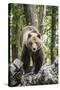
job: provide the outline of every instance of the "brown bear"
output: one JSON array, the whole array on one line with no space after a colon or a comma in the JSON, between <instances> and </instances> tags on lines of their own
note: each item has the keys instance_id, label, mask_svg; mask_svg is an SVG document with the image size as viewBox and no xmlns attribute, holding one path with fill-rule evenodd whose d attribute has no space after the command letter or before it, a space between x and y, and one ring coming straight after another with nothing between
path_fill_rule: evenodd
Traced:
<instances>
[{"instance_id":1,"label":"brown bear","mask_svg":"<svg viewBox=\"0 0 60 90\"><path fill-rule=\"evenodd\" d=\"M38 72L40 69L43 63L44 58L43 49L42 45L41 36L38 30L33 26L27 26L23 28L21 35L21 40L22 52L21 59L23 62L23 67L25 72L27 72L30 64L30 57L32 57L34 67L35 67L34 73L38 73Z\"/></svg>"}]
</instances>

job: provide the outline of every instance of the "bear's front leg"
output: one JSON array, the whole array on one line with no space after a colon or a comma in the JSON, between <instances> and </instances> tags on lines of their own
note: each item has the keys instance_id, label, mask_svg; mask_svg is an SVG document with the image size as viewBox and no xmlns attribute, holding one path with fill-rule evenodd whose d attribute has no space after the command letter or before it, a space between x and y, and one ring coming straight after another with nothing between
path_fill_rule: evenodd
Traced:
<instances>
[{"instance_id":1,"label":"bear's front leg","mask_svg":"<svg viewBox=\"0 0 60 90\"><path fill-rule=\"evenodd\" d=\"M35 53L34 58L35 68L34 73L37 74L41 67L43 63L43 59L44 59L42 50L41 49Z\"/></svg>"},{"instance_id":2,"label":"bear's front leg","mask_svg":"<svg viewBox=\"0 0 60 90\"><path fill-rule=\"evenodd\" d=\"M27 72L28 74L29 69L30 59L29 53L26 47L24 47L22 51L22 54L21 59L23 62L23 68L26 74Z\"/></svg>"}]
</instances>

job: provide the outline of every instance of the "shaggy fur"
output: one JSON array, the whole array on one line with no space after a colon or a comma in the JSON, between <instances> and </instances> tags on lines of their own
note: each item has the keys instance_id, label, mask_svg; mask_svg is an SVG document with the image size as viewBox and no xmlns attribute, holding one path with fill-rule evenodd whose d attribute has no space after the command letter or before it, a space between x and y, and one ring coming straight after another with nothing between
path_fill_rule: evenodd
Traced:
<instances>
[{"instance_id":1,"label":"shaggy fur","mask_svg":"<svg viewBox=\"0 0 60 90\"><path fill-rule=\"evenodd\" d=\"M22 51L21 60L22 60L24 64L23 63L23 67L26 73L27 71L28 73L28 69L30 65L30 57L32 57L34 67L35 67L34 73L38 73L38 72L40 69L43 63L44 58L42 44L41 39L41 35L40 34L36 28L32 26L26 26L22 31L21 37L21 41Z\"/></svg>"}]
</instances>

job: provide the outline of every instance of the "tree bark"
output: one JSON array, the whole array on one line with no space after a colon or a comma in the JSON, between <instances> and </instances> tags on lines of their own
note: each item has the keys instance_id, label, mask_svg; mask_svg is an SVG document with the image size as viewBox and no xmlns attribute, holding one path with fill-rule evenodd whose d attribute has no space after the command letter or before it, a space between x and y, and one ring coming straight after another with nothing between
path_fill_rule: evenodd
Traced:
<instances>
[{"instance_id":1,"label":"tree bark","mask_svg":"<svg viewBox=\"0 0 60 90\"><path fill-rule=\"evenodd\" d=\"M9 4L8 7L8 31L9 29L8 34L8 60L9 58L8 62L11 63L12 61L12 45L11 41L12 33L12 27L13 29L12 24L13 24L12 21L12 17L13 19L12 14L12 4Z\"/></svg>"},{"instance_id":2,"label":"tree bark","mask_svg":"<svg viewBox=\"0 0 60 90\"><path fill-rule=\"evenodd\" d=\"M36 6L34 5L24 5L24 10L26 19L27 25L32 25L36 27L38 27L38 19L36 13Z\"/></svg>"},{"instance_id":3,"label":"tree bark","mask_svg":"<svg viewBox=\"0 0 60 90\"><path fill-rule=\"evenodd\" d=\"M57 11L55 6L52 6L52 18L51 31L51 63L52 65L55 59L54 50L55 46L56 34L56 21L57 23L56 16L56 11Z\"/></svg>"},{"instance_id":4,"label":"tree bark","mask_svg":"<svg viewBox=\"0 0 60 90\"><path fill-rule=\"evenodd\" d=\"M43 31L44 23L44 19L46 12L45 8L46 10L46 6L43 5L39 7L39 11L38 22L38 29L41 34L42 35L43 35Z\"/></svg>"},{"instance_id":5,"label":"tree bark","mask_svg":"<svg viewBox=\"0 0 60 90\"><path fill-rule=\"evenodd\" d=\"M10 63L10 16L11 8L11 4L9 4L8 7L8 63Z\"/></svg>"},{"instance_id":6,"label":"tree bark","mask_svg":"<svg viewBox=\"0 0 60 90\"><path fill-rule=\"evenodd\" d=\"M16 36L15 37L15 41L16 39L15 44L12 42L12 60L16 59L17 57L18 59L18 49L16 45L17 38L18 32L18 28L17 23L15 29L12 30L12 35Z\"/></svg>"}]
</instances>

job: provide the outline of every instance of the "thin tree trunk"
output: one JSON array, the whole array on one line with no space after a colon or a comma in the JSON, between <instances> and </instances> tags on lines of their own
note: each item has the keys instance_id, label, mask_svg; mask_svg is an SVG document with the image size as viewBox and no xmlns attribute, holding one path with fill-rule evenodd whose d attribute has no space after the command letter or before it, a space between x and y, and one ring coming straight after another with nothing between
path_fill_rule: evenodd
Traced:
<instances>
[{"instance_id":1,"label":"thin tree trunk","mask_svg":"<svg viewBox=\"0 0 60 90\"><path fill-rule=\"evenodd\" d=\"M16 59L17 57L18 59L18 49L16 45L18 44L16 44L17 42L17 38L18 32L18 28L17 23L15 29L12 30L12 35L16 36L15 37L15 41L16 39L15 44L12 42L13 43L12 46L12 60Z\"/></svg>"},{"instance_id":2,"label":"thin tree trunk","mask_svg":"<svg viewBox=\"0 0 60 90\"><path fill-rule=\"evenodd\" d=\"M34 5L24 5L24 10L26 19L27 25L32 25L36 27L38 27L38 19L36 13L36 6Z\"/></svg>"},{"instance_id":3,"label":"thin tree trunk","mask_svg":"<svg viewBox=\"0 0 60 90\"><path fill-rule=\"evenodd\" d=\"M43 32L44 28L43 30L44 24L44 19L46 12L46 6L43 5L39 7L39 11L38 22L38 29L41 34L42 36L43 34Z\"/></svg>"},{"instance_id":4,"label":"thin tree trunk","mask_svg":"<svg viewBox=\"0 0 60 90\"><path fill-rule=\"evenodd\" d=\"M12 45L11 41L12 33L12 23L13 25L12 20L13 17L11 7L12 9L12 4L9 4L8 7L8 60L9 58L8 62L11 63L12 61Z\"/></svg>"},{"instance_id":5,"label":"thin tree trunk","mask_svg":"<svg viewBox=\"0 0 60 90\"><path fill-rule=\"evenodd\" d=\"M10 15L11 9L11 5L9 3L8 8L8 63L10 63Z\"/></svg>"},{"instance_id":6,"label":"thin tree trunk","mask_svg":"<svg viewBox=\"0 0 60 90\"><path fill-rule=\"evenodd\" d=\"M52 6L52 22L51 26L52 24L51 29L51 63L52 65L55 59L54 50L55 46L56 34L56 7Z\"/></svg>"}]
</instances>

